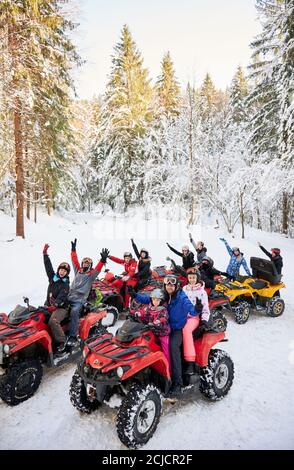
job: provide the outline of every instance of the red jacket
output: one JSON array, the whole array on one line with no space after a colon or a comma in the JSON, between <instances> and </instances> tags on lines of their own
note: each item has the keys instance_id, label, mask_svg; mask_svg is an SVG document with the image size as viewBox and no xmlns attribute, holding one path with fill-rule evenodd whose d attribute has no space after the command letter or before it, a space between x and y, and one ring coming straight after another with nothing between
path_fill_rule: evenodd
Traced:
<instances>
[{"instance_id":1,"label":"red jacket","mask_svg":"<svg viewBox=\"0 0 294 470\"><path fill-rule=\"evenodd\" d=\"M116 263L124 265L125 272L126 272L129 277L133 277L136 272L137 268L137 262L133 257L129 263L124 263L126 262L122 259L117 258L113 256L110 256L109 259Z\"/></svg>"},{"instance_id":2,"label":"red jacket","mask_svg":"<svg viewBox=\"0 0 294 470\"><path fill-rule=\"evenodd\" d=\"M82 272L82 269L78 260L78 258L77 253L72 251L71 253L71 257L73 265L75 269L74 270L78 272ZM101 261L99 261L96 266L97 267L93 268L85 273L89 275L90 275L94 273L96 270L99 274L102 269L104 265L105 264Z\"/></svg>"}]
</instances>

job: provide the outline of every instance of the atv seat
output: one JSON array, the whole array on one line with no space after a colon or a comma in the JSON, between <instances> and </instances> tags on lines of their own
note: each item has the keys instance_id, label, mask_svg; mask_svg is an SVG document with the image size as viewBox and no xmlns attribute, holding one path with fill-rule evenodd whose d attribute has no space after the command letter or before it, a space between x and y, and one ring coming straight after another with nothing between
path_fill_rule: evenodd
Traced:
<instances>
[{"instance_id":1,"label":"atv seat","mask_svg":"<svg viewBox=\"0 0 294 470\"><path fill-rule=\"evenodd\" d=\"M250 264L252 269L253 275L253 277L255 277L262 280L267 281L271 284L278 284L281 280L281 275L278 274L275 266L273 262L269 260L266 260L261 258L251 257L250 260Z\"/></svg>"},{"instance_id":2,"label":"atv seat","mask_svg":"<svg viewBox=\"0 0 294 470\"><path fill-rule=\"evenodd\" d=\"M208 298L212 300L223 298L225 297L224 293L220 291L210 290L212 291L208 294Z\"/></svg>"},{"instance_id":3,"label":"atv seat","mask_svg":"<svg viewBox=\"0 0 294 470\"><path fill-rule=\"evenodd\" d=\"M254 280L254 281L249 283L249 286L253 288L254 289L255 289L259 290L264 288L268 285L266 281L261 280L257 279L258 280Z\"/></svg>"}]
</instances>

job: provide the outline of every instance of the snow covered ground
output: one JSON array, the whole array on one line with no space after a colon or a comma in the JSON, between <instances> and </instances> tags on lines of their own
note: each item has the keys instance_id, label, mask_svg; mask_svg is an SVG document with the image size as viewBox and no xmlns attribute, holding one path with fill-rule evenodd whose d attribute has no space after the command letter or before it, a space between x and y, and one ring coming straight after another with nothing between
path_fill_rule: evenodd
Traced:
<instances>
[{"instance_id":1,"label":"snow covered ground","mask_svg":"<svg viewBox=\"0 0 294 470\"><path fill-rule=\"evenodd\" d=\"M286 310L283 316L275 319L253 314L246 325L237 325L233 319L229 320L227 334L229 342L220 345L228 351L235 363L235 378L233 386L227 397L219 403L209 403L196 392L184 404L166 405L157 431L144 449L294 449L294 408L293 404L294 388L294 241L281 236L248 229L246 240L227 237L228 242L240 246L248 260L250 256L261 255L256 241L262 242L266 247L279 246L284 257L284 280L287 286L282 295L286 301ZM79 257L90 256L94 259L98 258L101 247L107 246L113 255L121 256L123 251L131 249L129 238L134 237L139 247L144 246L150 250L154 265L167 264L165 257L171 254L165 244L165 240L179 248L188 241L188 231L183 223L167 222L161 219L146 222L139 214L130 219L106 217L102 219L94 214L66 214L50 217L42 215L38 224L27 223L25 240L14 238L14 220L0 214L0 312L9 312L18 303L22 303L22 296L29 295L31 304L39 305L44 301L47 283L42 261L42 248L45 241L50 244L49 253L54 264L70 259L70 241L76 237L78 241L77 250ZM116 410L105 406L90 416L82 416L70 404L68 392L74 365L68 365L60 369L48 371L36 395L13 409L0 401L0 449L123 449L115 430ZM192 229L194 239L204 239L217 268L226 269L228 256L224 246L217 238L227 234L208 225ZM109 261L109 267L119 273L118 266Z\"/></svg>"}]
</instances>

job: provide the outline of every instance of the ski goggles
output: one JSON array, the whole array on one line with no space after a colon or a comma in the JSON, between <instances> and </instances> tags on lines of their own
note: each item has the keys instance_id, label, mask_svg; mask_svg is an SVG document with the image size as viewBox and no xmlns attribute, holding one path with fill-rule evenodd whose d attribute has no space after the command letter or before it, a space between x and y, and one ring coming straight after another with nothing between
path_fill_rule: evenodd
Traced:
<instances>
[{"instance_id":1,"label":"ski goggles","mask_svg":"<svg viewBox=\"0 0 294 470\"><path fill-rule=\"evenodd\" d=\"M177 282L177 278L173 277L165 277L163 281L165 285L169 284L176 285L178 281Z\"/></svg>"}]
</instances>

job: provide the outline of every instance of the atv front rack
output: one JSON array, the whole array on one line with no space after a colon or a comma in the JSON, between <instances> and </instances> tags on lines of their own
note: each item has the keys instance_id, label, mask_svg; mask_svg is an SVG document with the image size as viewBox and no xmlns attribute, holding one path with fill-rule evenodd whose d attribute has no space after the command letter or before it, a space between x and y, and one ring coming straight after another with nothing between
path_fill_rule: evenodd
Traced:
<instances>
[{"instance_id":1,"label":"atv front rack","mask_svg":"<svg viewBox=\"0 0 294 470\"><path fill-rule=\"evenodd\" d=\"M37 332L36 328L32 327L22 327L11 325L10 325L6 323L6 327L2 329L0 329L0 341L5 340L11 340L12 338L9 337L13 336L13 339L17 340L25 338L31 335L32 334Z\"/></svg>"},{"instance_id":2,"label":"atv front rack","mask_svg":"<svg viewBox=\"0 0 294 470\"><path fill-rule=\"evenodd\" d=\"M125 346L121 344L111 341L112 335L108 334L107 336L100 337L95 340L93 338L86 340L85 344L91 352L107 359L111 359L113 364L113 362L127 362L130 360L138 359L144 357L152 351L146 346ZM97 346L101 347L102 345L102 350L110 346L110 349L107 350L107 352L101 352L101 350L97 351ZM124 359L123 356L128 356L130 355L132 356ZM112 364L111 363L107 364L107 367ZM120 350L116 353L115 352L116 350Z\"/></svg>"}]
</instances>

